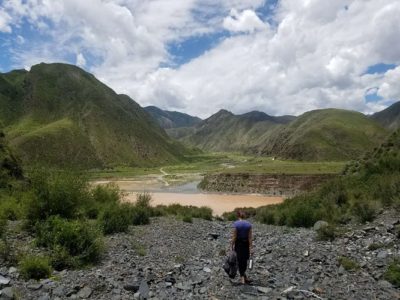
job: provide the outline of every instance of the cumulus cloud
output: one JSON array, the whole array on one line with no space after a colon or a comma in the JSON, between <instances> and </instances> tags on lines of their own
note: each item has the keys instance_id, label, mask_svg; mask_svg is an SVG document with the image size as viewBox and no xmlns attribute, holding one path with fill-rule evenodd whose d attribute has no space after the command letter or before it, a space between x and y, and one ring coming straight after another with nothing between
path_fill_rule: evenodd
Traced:
<instances>
[{"instance_id":1,"label":"cumulus cloud","mask_svg":"<svg viewBox=\"0 0 400 300\"><path fill-rule=\"evenodd\" d=\"M253 32L257 30L264 30L268 29L268 25L260 20L260 19L253 10L244 10L243 12L239 13L236 9L232 9L229 16L224 19L223 24L224 28L230 31L235 32Z\"/></svg>"},{"instance_id":2,"label":"cumulus cloud","mask_svg":"<svg viewBox=\"0 0 400 300\"><path fill-rule=\"evenodd\" d=\"M45 61L68 61L68 57L72 57L77 65L84 66L119 93L127 93L142 105L154 104L167 109L176 109L205 117L224 107L238 113L256 109L272 114L299 114L307 110L325 107L338 107L368 112L372 112L382 108L390 100L400 100L399 67L383 74L364 74L369 66L379 63L400 65L400 26L397 20L400 13L400 2L396 0L340 0L330 1L308 0L280 0L272 15L262 16L263 10L269 4L269 0L178 0L174 1L156 0L66 0L62 1L8 0L0 8L0 31L9 32L27 22L42 35L43 39L35 41L24 37L29 48L16 49L12 53L16 64L23 66ZM165 66L174 65L174 57L168 50L171 43L178 43L195 36L211 35L227 31L231 33L200 56L174 68ZM377 102L368 102L364 99L371 89L384 99Z\"/></svg>"}]
</instances>

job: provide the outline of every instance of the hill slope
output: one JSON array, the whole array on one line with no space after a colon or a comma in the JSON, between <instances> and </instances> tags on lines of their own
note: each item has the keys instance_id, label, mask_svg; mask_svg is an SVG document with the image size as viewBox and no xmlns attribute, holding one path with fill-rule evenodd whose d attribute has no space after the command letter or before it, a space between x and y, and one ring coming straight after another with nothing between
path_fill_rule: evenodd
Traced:
<instances>
[{"instance_id":1,"label":"hill slope","mask_svg":"<svg viewBox=\"0 0 400 300\"><path fill-rule=\"evenodd\" d=\"M400 128L400 101L396 103L395 103L384 110L380 112L376 113L371 116L371 118L375 120L383 126L391 130L395 130Z\"/></svg>"},{"instance_id":2,"label":"hill slope","mask_svg":"<svg viewBox=\"0 0 400 300\"><path fill-rule=\"evenodd\" d=\"M285 124L294 118L290 116L280 117L273 117L261 112L254 111L241 115L235 115L228 111L224 110L220 111L195 126L193 133L181 139L185 144L198 147L201 149L211 151L246 151L251 147L258 144L261 137L267 132L279 125Z\"/></svg>"},{"instance_id":3,"label":"hill slope","mask_svg":"<svg viewBox=\"0 0 400 300\"><path fill-rule=\"evenodd\" d=\"M11 152L6 143L5 137L3 132L0 132L0 190L8 186L10 182L16 179L22 179L23 173L18 161Z\"/></svg>"},{"instance_id":4,"label":"hill slope","mask_svg":"<svg viewBox=\"0 0 400 300\"><path fill-rule=\"evenodd\" d=\"M179 112L162 110L160 108L153 106L144 107L145 111L149 113L157 122L162 128L166 129L186 127L190 127L195 125L202 121L200 118L191 116L187 114Z\"/></svg>"},{"instance_id":5,"label":"hill slope","mask_svg":"<svg viewBox=\"0 0 400 300\"><path fill-rule=\"evenodd\" d=\"M139 105L127 96L117 94L90 74L75 66L63 64L40 64L32 67L30 71L14 71L0 75L0 120L3 124L5 132L9 135L11 146L25 164L42 163L60 167L75 166L86 168L119 165L141 166L178 161L180 156L184 151L183 147L170 140L166 134L148 115Z\"/></svg>"},{"instance_id":6,"label":"hill slope","mask_svg":"<svg viewBox=\"0 0 400 300\"><path fill-rule=\"evenodd\" d=\"M367 151L371 150L382 142L387 135L387 131L376 123L362 114L357 112L335 109L322 109L308 112L300 116L294 121L289 124L271 132L260 145L259 153L263 155L274 155L289 159L310 160L346 160L355 158Z\"/></svg>"}]
</instances>

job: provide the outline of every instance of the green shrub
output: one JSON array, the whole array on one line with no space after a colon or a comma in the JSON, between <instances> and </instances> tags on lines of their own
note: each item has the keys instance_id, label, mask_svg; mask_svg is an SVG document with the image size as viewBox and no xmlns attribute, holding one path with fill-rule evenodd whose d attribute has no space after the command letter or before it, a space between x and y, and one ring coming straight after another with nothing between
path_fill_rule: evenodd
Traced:
<instances>
[{"instance_id":1,"label":"green shrub","mask_svg":"<svg viewBox=\"0 0 400 300\"><path fill-rule=\"evenodd\" d=\"M4 197L4 198L0 200L0 217L10 220L16 220L22 218L23 214L23 209L21 205L15 198L11 197Z\"/></svg>"},{"instance_id":2,"label":"green shrub","mask_svg":"<svg viewBox=\"0 0 400 300\"><path fill-rule=\"evenodd\" d=\"M26 280L31 279L35 279L37 280L50 277L50 276L52 272L49 259L45 257L37 256L26 256L26 257L22 259L19 265L19 269L20 273Z\"/></svg>"},{"instance_id":3,"label":"green shrub","mask_svg":"<svg viewBox=\"0 0 400 300\"><path fill-rule=\"evenodd\" d=\"M150 217L151 211L147 208L134 206L129 209L129 216L132 225L145 225L150 223Z\"/></svg>"},{"instance_id":4,"label":"green shrub","mask_svg":"<svg viewBox=\"0 0 400 300\"><path fill-rule=\"evenodd\" d=\"M385 247L385 244L383 243L373 243L369 245L368 248L369 251L372 251Z\"/></svg>"},{"instance_id":5,"label":"green shrub","mask_svg":"<svg viewBox=\"0 0 400 300\"><path fill-rule=\"evenodd\" d=\"M193 223L193 220L191 215L185 215L183 216L182 217L182 221L188 223Z\"/></svg>"},{"instance_id":6,"label":"green shrub","mask_svg":"<svg viewBox=\"0 0 400 300\"><path fill-rule=\"evenodd\" d=\"M377 203L376 202L365 199L360 199L360 200L354 203L352 208L353 214L357 217L359 221L363 223L372 221L376 216L378 212L379 207Z\"/></svg>"},{"instance_id":7,"label":"green shrub","mask_svg":"<svg viewBox=\"0 0 400 300\"><path fill-rule=\"evenodd\" d=\"M230 221L232 222L236 220L237 219L236 214L235 212L224 212L222 216L225 221Z\"/></svg>"},{"instance_id":8,"label":"green shrub","mask_svg":"<svg viewBox=\"0 0 400 300\"><path fill-rule=\"evenodd\" d=\"M27 218L30 225L34 225L37 221L46 220L48 217L57 215L64 218L75 218L90 199L88 183L87 179L81 175L73 172L45 172L41 171L32 174L31 179L32 193L28 199L26 207L27 211Z\"/></svg>"},{"instance_id":9,"label":"green shrub","mask_svg":"<svg viewBox=\"0 0 400 300\"><path fill-rule=\"evenodd\" d=\"M99 217L99 224L104 234L111 234L121 232L125 232L128 230L129 226L132 222L132 212L130 208L124 205L111 205L104 210Z\"/></svg>"},{"instance_id":10,"label":"green shrub","mask_svg":"<svg viewBox=\"0 0 400 300\"><path fill-rule=\"evenodd\" d=\"M198 218L210 221L212 220L212 209L208 207L204 206L203 206L199 208L192 208L190 211L191 216L194 218Z\"/></svg>"},{"instance_id":11,"label":"green shrub","mask_svg":"<svg viewBox=\"0 0 400 300\"><path fill-rule=\"evenodd\" d=\"M259 209L256 216L256 220L264 224L268 224L272 225L276 224L276 214L274 208L274 206L270 205L272 206L267 206Z\"/></svg>"},{"instance_id":12,"label":"green shrub","mask_svg":"<svg viewBox=\"0 0 400 300\"><path fill-rule=\"evenodd\" d=\"M343 257L339 257L338 260L339 264L347 271L353 271L358 269L361 267L355 261L349 258L342 256Z\"/></svg>"},{"instance_id":13,"label":"green shrub","mask_svg":"<svg viewBox=\"0 0 400 300\"><path fill-rule=\"evenodd\" d=\"M121 192L119 188L116 184L112 183L110 183L106 185L97 185L96 187L91 190L91 194L94 201L101 204L111 205L112 204L118 204L121 198Z\"/></svg>"},{"instance_id":14,"label":"green shrub","mask_svg":"<svg viewBox=\"0 0 400 300\"><path fill-rule=\"evenodd\" d=\"M396 260L390 264L387 270L384 275L384 278L395 286L398 287L400 287L400 260Z\"/></svg>"},{"instance_id":15,"label":"green shrub","mask_svg":"<svg viewBox=\"0 0 400 300\"><path fill-rule=\"evenodd\" d=\"M321 226L317 231L317 240L324 241L332 241L335 239L336 235L336 229L334 226L330 225L326 226Z\"/></svg>"},{"instance_id":16,"label":"green shrub","mask_svg":"<svg viewBox=\"0 0 400 300\"><path fill-rule=\"evenodd\" d=\"M39 246L43 246L58 251L64 250L80 265L97 262L102 254L103 245L101 236L97 229L92 223L85 221L70 221L57 217L52 217L42 223L38 223L36 226L37 237L36 241Z\"/></svg>"},{"instance_id":17,"label":"green shrub","mask_svg":"<svg viewBox=\"0 0 400 300\"><path fill-rule=\"evenodd\" d=\"M9 245L5 239L0 239L0 258L4 260L8 260L10 255L10 249Z\"/></svg>"},{"instance_id":18,"label":"green shrub","mask_svg":"<svg viewBox=\"0 0 400 300\"><path fill-rule=\"evenodd\" d=\"M135 207L145 208L149 208L149 210L151 206L150 204L152 199L151 194L144 192L146 193L141 193L137 194L136 199Z\"/></svg>"},{"instance_id":19,"label":"green shrub","mask_svg":"<svg viewBox=\"0 0 400 300\"><path fill-rule=\"evenodd\" d=\"M0 216L0 238L3 238L5 235L7 228L7 220L5 218L1 218Z\"/></svg>"}]
</instances>

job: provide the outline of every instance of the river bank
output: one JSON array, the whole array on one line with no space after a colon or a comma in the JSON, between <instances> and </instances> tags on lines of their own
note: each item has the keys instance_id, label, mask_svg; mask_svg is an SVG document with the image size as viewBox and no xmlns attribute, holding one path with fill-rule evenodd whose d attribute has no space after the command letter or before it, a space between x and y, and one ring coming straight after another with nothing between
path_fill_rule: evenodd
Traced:
<instances>
[{"instance_id":1,"label":"river bank","mask_svg":"<svg viewBox=\"0 0 400 300\"><path fill-rule=\"evenodd\" d=\"M364 225L350 225L342 228L342 234L332 242L317 241L315 232L311 229L297 229L256 224L254 228L255 242L254 270L247 272L253 280L253 286L240 286L237 279L230 280L221 268L229 240L231 223L219 221L207 221L195 219L193 223L187 223L171 218L154 218L149 226L132 227L128 233L108 236L106 240L106 252L100 264L83 270L66 270L54 273L50 279L39 281L24 281L19 274L16 265L2 265L0 272L2 276L0 289L6 289L20 299L164 299L400 299L399 290L384 279L384 274L392 260L400 254L400 241L393 232L394 224L399 223L399 217L390 213L383 213L372 223ZM22 242L27 246L33 238L23 232L10 239L11 247ZM352 269L340 262L342 256L356 264ZM372 247L373 243L380 247Z\"/></svg>"}]
</instances>

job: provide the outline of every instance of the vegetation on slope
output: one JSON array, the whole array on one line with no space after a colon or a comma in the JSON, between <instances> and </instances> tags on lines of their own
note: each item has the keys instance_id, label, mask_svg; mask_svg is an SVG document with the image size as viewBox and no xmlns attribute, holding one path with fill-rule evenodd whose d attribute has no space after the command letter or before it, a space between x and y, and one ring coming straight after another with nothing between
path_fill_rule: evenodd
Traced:
<instances>
[{"instance_id":1,"label":"vegetation on slope","mask_svg":"<svg viewBox=\"0 0 400 300\"><path fill-rule=\"evenodd\" d=\"M395 130L400 128L400 101L393 104L384 110L380 112L378 112L372 115L371 118L375 120L383 126L391 130Z\"/></svg>"},{"instance_id":2,"label":"vegetation on slope","mask_svg":"<svg viewBox=\"0 0 400 300\"><path fill-rule=\"evenodd\" d=\"M191 116L187 114L179 112L162 110L154 106L148 106L144 107L145 111L149 113L157 122L162 128L166 129L186 127L190 127L194 126L200 122L201 122L201 118Z\"/></svg>"},{"instance_id":3,"label":"vegetation on slope","mask_svg":"<svg viewBox=\"0 0 400 300\"><path fill-rule=\"evenodd\" d=\"M220 111L197 125L193 133L180 139L187 145L194 146L204 150L224 152L232 151L236 152L238 151L245 152L253 146L258 144L262 135L271 130L278 125L283 124L291 120L291 117L272 117L266 114L259 112L252 112L241 115L235 115L228 111L224 110Z\"/></svg>"},{"instance_id":4,"label":"vegetation on slope","mask_svg":"<svg viewBox=\"0 0 400 300\"><path fill-rule=\"evenodd\" d=\"M345 171L345 175L326 184L313 192L297 196L286 200L281 205L269 206L257 209L256 218L262 222L272 224L309 227L319 220L323 220L333 223L344 223L354 220L362 222L371 221L379 212L381 208L391 208L400 209L400 130L390 136L385 143L361 160L349 164Z\"/></svg>"},{"instance_id":5,"label":"vegetation on slope","mask_svg":"<svg viewBox=\"0 0 400 300\"><path fill-rule=\"evenodd\" d=\"M170 140L167 135L138 104L127 96L117 94L99 81L92 75L72 65L58 64L41 64L32 67L30 71L14 71L0 75L0 121L10 138L10 145L25 164L29 165L37 163L60 167L71 166L85 168L119 165L142 166L178 162L186 150L176 142Z\"/></svg>"},{"instance_id":6,"label":"vegetation on slope","mask_svg":"<svg viewBox=\"0 0 400 300\"><path fill-rule=\"evenodd\" d=\"M325 109L307 112L295 120L287 125L279 128L266 136L258 149L259 153L263 155L273 155L287 159L308 160L326 160L335 161L355 159L367 151L371 150L382 142L387 135L386 130L379 125L362 114L357 112L335 109Z\"/></svg>"}]
</instances>

